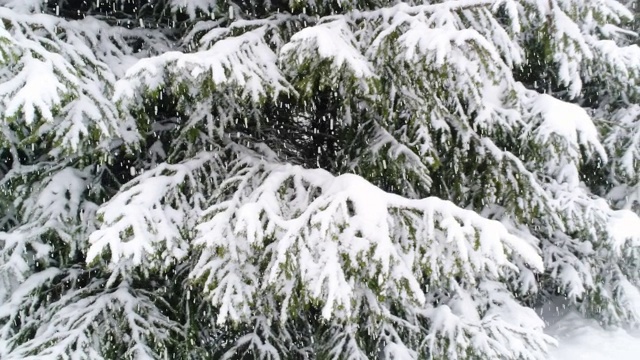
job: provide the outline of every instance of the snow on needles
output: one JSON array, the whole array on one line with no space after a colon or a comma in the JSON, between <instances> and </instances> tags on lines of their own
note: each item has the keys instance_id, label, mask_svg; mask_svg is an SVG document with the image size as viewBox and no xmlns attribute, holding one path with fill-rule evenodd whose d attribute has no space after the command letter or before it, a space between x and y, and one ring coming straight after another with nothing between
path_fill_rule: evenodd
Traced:
<instances>
[{"instance_id":1,"label":"snow on needles","mask_svg":"<svg viewBox=\"0 0 640 360\"><path fill-rule=\"evenodd\" d=\"M131 267L140 267L143 263L145 268L166 268L175 261L183 259L187 255L188 245L183 236L184 226L189 223L188 217L197 216L199 204L203 199L196 194L174 193L175 187L181 186L195 191L199 185L195 179L203 174L210 177L216 177L215 173L208 172L206 167L217 160L215 154L203 152L197 156L181 164L161 164L154 169L138 176L107 203L102 205L98 211L101 226L89 238L90 247L87 254L87 261L92 262L102 253L108 249L111 256L109 263L114 269L127 270Z\"/></svg>"},{"instance_id":2,"label":"snow on needles","mask_svg":"<svg viewBox=\"0 0 640 360\"><path fill-rule=\"evenodd\" d=\"M355 46L356 40L345 19L338 19L329 22L305 28L293 35L288 43L281 48L281 57L293 59L297 63L301 64L310 59L316 54L322 59L331 59L336 70L345 65L356 77L369 77L373 76L373 70L368 61Z\"/></svg>"},{"instance_id":3,"label":"snow on needles","mask_svg":"<svg viewBox=\"0 0 640 360\"><path fill-rule=\"evenodd\" d=\"M286 90L286 82L276 65L277 56L265 41L265 27L261 27L238 36L231 36L216 42L210 49L193 53L186 54L179 51L169 52L153 57L142 59L128 70L124 78L116 83L114 98L117 102L131 98L143 91L157 90L173 79L179 83L183 81L197 85L203 81L212 81L215 86L230 84L242 89L244 96L256 101L261 97L266 96L272 88L277 92Z\"/></svg>"},{"instance_id":4,"label":"snow on needles","mask_svg":"<svg viewBox=\"0 0 640 360\"><path fill-rule=\"evenodd\" d=\"M534 136L542 143L548 143L551 136L556 136L563 141L567 142L567 149L571 158L579 158L579 146L582 145L601 156L605 162L607 158L607 154L600 140L598 132L591 118L584 109L574 104L562 101L545 94L539 94L533 99L531 110L533 115L540 115L542 118L542 122L535 131Z\"/></svg>"},{"instance_id":5,"label":"snow on needles","mask_svg":"<svg viewBox=\"0 0 640 360\"><path fill-rule=\"evenodd\" d=\"M454 0L425 4L371 2L365 7L357 0L297 2L230 2L169 0L164 7L127 5L105 17L96 15L112 4L96 3L82 20L68 20L70 2L41 4L0 0L0 186L0 357L8 359L81 359L128 355L142 359L168 358L168 348L181 358L284 358L295 350L305 357L364 359L372 358L465 360L472 357L542 360L555 340L543 332L544 323L530 307L533 302L560 292L576 309L613 324L640 320L640 238L637 234L640 142L637 78L640 66L638 46L630 46L623 20L631 13L615 0Z\"/></svg>"},{"instance_id":6,"label":"snow on needles","mask_svg":"<svg viewBox=\"0 0 640 360\"><path fill-rule=\"evenodd\" d=\"M517 254L538 270L542 270L542 259L533 247L509 233L499 222L482 218L474 212L461 209L449 202L434 198L412 200L386 193L355 175L333 176L322 170L307 170L294 166L275 166L256 164L222 187L236 185L235 196L206 210L208 220L199 225L196 240L205 249L193 275L206 278L212 302L221 308L218 323L230 317L236 322L249 315L246 302L271 285L286 298L292 296L288 286L278 285L300 276L307 297L322 300L324 318L343 318L352 313L352 298L363 296L360 282L370 278L384 295L422 304L426 299L417 277L423 267L432 270L434 279L446 279L451 273L460 276L467 282L475 283L478 276L498 279L506 268L515 269L508 259ZM249 263L256 263L268 262L268 271L261 275ZM218 249L226 249L222 258L215 255L220 253ZM289 305L285 302L282 306L283 314ZM291 182L294 187L282 187Z\"/></svg>"}]
</instances>

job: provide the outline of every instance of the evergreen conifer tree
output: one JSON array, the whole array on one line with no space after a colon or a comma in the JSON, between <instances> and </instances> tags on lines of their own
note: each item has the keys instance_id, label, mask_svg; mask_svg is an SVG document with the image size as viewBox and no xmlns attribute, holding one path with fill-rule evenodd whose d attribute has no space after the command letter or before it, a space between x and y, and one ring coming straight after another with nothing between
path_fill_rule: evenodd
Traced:
<instances>
[{"instance_id":1,"label":"evergreen conifer tree","mask_svg":"<svg viewBox=\"0 0 640 360\"><path fill-rule=\"evenodd\" d=\"M146 1L0 0L0 359L543 359L555 340L543 333L544 324L532 307L554 295L566 296L575 308L612 326L640 322L639 158L640 154L640 57L630 5L611 0L444 0L439 2L150 0Z\"/></svg>"}]
</instances>

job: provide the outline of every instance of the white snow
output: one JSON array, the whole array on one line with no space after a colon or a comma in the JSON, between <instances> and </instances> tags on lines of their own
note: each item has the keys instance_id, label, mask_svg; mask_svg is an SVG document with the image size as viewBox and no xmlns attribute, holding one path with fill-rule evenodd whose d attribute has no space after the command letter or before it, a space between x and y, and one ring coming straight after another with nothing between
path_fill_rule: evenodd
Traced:
<instances>
[{"instance_id":1,"label":"white snow","mask_svg":"<svg viewBox=\"0 0 640 360\"><path fill-rule=\"evenodd\" d=\"M346 65L351 70L356 77L369 77L373 76L372 66L368 61L354 45L356 42L355 36L344 19L340 19L329 23L325 23L315 26L306 28L293 35L289 43L283 46L281 50L281 58L293 57L299 63L303 63L305 59L314 58L316 53L320 60L328 59L332 59L333 65L337 70Z\"/></svg>"},{"instance_id":2,"label":"white snow","mask_svg":"<svg viewBox=\"0 0 640 360\"><path fill-rule=\"evenodd\" d=\"M590 117L584 109L576 105L556 99L551 96L544 94L538 94L532 104L531 112L535 115L541 115L542 122L533 135L542 143L549 141L549 137L555 135L559 136L568 143L569 150L578 151L579 146L582 145L588 149L597 152L600 157L607 160L607 154L599 139L598 131Z\"/></svg>"},{"instance_id":3,"label":"white snow","mask_svg":"<svg viewBox=\"0 0 640 360\"><path fill-rule=\"evenodd\" d=\"M570 313L547 331L559 340L559 346L550 352L550 360L637 360L640 353L640 332L629 331L622 329L608 330L604 329L592 320L587 320L574 313Z\"/></svg>"},{"instance_id":4,"label":"white snow","mask_svg":"<svg viewBox=\"0 0 640 360\"><path fill-rule=\"evenodd\" d=\"M603 328L596 320L586 318L566 306L566 301L555 300L536 310L547 323L546 333L558 339L558 346L550 351L548 360L638 360L640 352L640 330L616 328L610 329Z\"/></svg>"},{"instance_id":5,"label":"white snow","mask_svg":"<svg viewBox=\"0 0 640 360\"><path fill-rule=\"evenodd\" d=\"M205 77L211 80L216 86L230 83L239 85L243 89L246 96L256 100L260 97L266 95L268 87L276 88L280 91L287 91L286 82L276 65L277 56L271 49L264 39L266 27L261 27L236 37L231 36L217 42L208 50L185 54L179 51L170 51L157 56L142 59L128 69L124 79L119 80L116 84L114 95L115 101L121 101L139 96L139 91L150 89L158 89L167 85L166 73L174 75L183 81L191 81L195 84L200 84Z\"/></svg>"},{"instance_id":6,"label":"white snow","mask_svg":"<svg viewBox=\"0 0 640 360\"><path fill-rule=\"evenodd\" d=\"M638 215L629 210L620 210L612 212L609 223L609 231L613 240L613 246L616 251L621 251L622 247L624 246L625 242L630 241L633 246L640 246L640 236L638 233L636 225L638 222Z\"/></svg>"},{"instance_id":7,"label":"white snow","mask_svg":"<svg viewBox=\"0 0 640 360\"><path fill-rule=\"evenodd\" d=\"M548 52L570 97L581 94L582 81L608 84L598 107L609 113L607 94L621 92L640 75L640 49L602 38L598 26L628 12L614 0L453 0L416 6L405 4L367 11L345 10L328 17L290 15L246 14L236 7L211 0L169 0L166 6L195 20L201 10L221 19L198 24L175 45L147 21L139 30L109 25L96 18L73 21L40 12L41 0L0 0L0 143L10 144L12 184L0 166L0 185L11 184L0 198L0 359L101 359L105 345L115 344L136 359L156 359L174 334L194 328L200 332L177 340L211 345L216 331L229 338L222 359L236 359L245 348L259 358L279 358L294 343L325 342L311 347L333 358L366 359L370 358L417 359L425 347L433 358L464 360L472 354L487 359L640 359L640 332L606 328L573 312L557 298L537 315L512 289L558 291L583 310L595 304L576 301L588 291L602 295L602 318L640 320L639 216L630 210L616 210L584 184L588 168L581 167L594 155L608 164L616 202L640 200L638 164L640 153L640 105L632 104L612 116L592 111L524 87L514 79L512 68L523 59L523 39L540 32L536 20L549 23ZM339 149L331 159L360 165L310 169L289 163L307 164L305 142L287 141L271 149L283 129L283 140L316 129L313 114L326 101L316 99L315 75L297 82L307 71L318 74L339 105L329 121ZM168 316L157 305L181 281L198 283L185 294L201 319L217 326L208 330L192 320L191 304ZM128 170L133 178L113 191L110 171L122 142L139 160ZM308 308L321 309L323 336L288 333L313 313ZM87 253L87 261L111 268L95 276L76 260L76 248ZM149 158L145 147L133 147L150 129L158 139ZM278 135L249 130L264 120ZM506 8L507 22L495 16L490 9ZM105 152L94 152L97 141L114 145ZM550 280L538 285L535 270ZM279 103L282 94L302 95ZM335 75L347 69L355 80ZM274 104L282 113L261 110ZM380 183L395 177L401 185Z\"/></svg>"}]
</instances>

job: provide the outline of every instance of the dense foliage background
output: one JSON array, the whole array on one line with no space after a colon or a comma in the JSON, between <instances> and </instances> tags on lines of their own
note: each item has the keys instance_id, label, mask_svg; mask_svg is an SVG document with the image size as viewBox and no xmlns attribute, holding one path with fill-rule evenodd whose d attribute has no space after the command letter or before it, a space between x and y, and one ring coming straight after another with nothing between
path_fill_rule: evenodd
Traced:
<instances>
[{"instance_id":1,"label":"dense foliage background","mask_svg":"<svg viewBox=\"0 0 640 360\"><path fill-rule=\"evenodd\" d=\"M608 325L637 324L640 319L640 165L640 54L636 5L609 0L446 0L438 2L150 0L146 1L0 0L0 359L543 359L555 340L543 333L543 322L531 308L552 296L565 296L577 310Z\"/></svg>"}]
</instances>

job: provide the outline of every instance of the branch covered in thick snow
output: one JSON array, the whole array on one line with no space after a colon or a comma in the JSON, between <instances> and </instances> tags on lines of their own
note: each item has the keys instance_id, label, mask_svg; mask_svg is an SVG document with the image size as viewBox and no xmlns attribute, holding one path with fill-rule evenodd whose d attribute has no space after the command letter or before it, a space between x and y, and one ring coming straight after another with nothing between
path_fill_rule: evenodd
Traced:
<instances>
[{"instance_id":1,"label":"branch covered in thick snow","mask_svg":"<svg viewBox=\"0 0 640 360\"><path fill-rule=\"evenodd\" d=\"M202 152L193 158L178 164L161 164L152 169L141 174L131 181L108 202L102 205L96 212L101 226L89 236L90 246L86 257L89 262L96 260L104 251L111 255L107 260L114 270L126 271L133 267L141 267L146 271L150 269L165 269L175 262L183 259L189 251L188 233L195 223L207 193L215 185L220 174L215 173L220 161L218 153ZM208 182L201 182L205 178L209 178Z\"/></svg>"},{"instance_id":2,"label":"branch covered in thick snow","mask_svg":"<svg viewBox=\"0 0 640 360\"><path fill-rule=\"evenodd\" d=\"M93 52L91 39L100 38L90 30L101 31L97 22L85 22L90 26L84 27L78 22L70 22L56 17L43 14L24 15L5 8L0 8L0 17L3 21L0 31L0 38L4 44L3 56L0 60L4 65L0 75L0 106L3 115L2 120L5 125L12 122L35 130L29 135L14 130L13 136L1 135L3 140L10 143L42 137L49 139L56 144L62 144L61 148L76 151L85 144L84 139L103 141L115 136L130 143L138 140L135 124L123 122L114 103L110 99L110 89L116 81L111 69ZM62 149L55 149L54 154Z\"/></svg>"},{"instance_id":3,"label":"branch covered in thick snow","mask_svg":"<svg viewBox=\"0 0 640 360\"><path fill-rule=\"evenodd\" d=\"M467 289L486 279L498 279L508 270L518 270L509 259L517 255L538 271L543 269L541 257L529 243L509 233L501 223L483 218L474 212L461 209L449 202L434 198L414 200L383 192L357 176L347 174L335 177L322 170L306 170L296 166L249 162L220 185L219 194L230 194L205 211L205 220L199 225L195 243L203 249L191 276L203 280L208 298L219 311L216 322L244 322L249 320L256 297L273 296L282 300L281 313L286 320L301 302L320 305L323 318L334 321L346 321L358 310L353 308L354 300L366 295L359 288L363 287L378 297L406 304L407 309L425 306L427 299L426 286Z\"/></svg>"},{"instance_id":4,"label":"branch covered in thick snow","mask_svg":"<svg viewBox=\"0 0 640 360\"><path fill-rule=\"evenodd\" d=\"M214 88L223 85L236 85L246 97L256 101L261 97L268 96L272 91L276 93L288 90L287 84L276 65L277 57L265 40L265 27L261 27L237 36L229 36L218 41L207 50L188 54L180 52L168 52L158 56L142 59L128 70L126 76L116 84L115 99L132 101L136 95L143 91L154 91L166 85L198 87L194 84L210 83Z\"/></svg>"},{"instance_id":5,"label":"branch covered in thick snow","mask_svg":"<svg viewBox=\"0 0 640 360\"><path fill-rule=\"evenodd\" d=\"M166 354L167 345L175 340L171 338L182 331L180 326L166 316L154 303L153 294L133 289L125 282L114 288L104 288L104 281L93 280L86 288L74 288L56 301L39 308L32 321L23 325L32 328L38 335L11 349L3 358L7 359L44 360L107 359L108 350L122 351L125 356L138 359L157 359ZM70 282L76 280L71 276Z\"/></svg>"},{"instance_id":6,"label":"branch covered in thick snow","mask_svg":"<svg viewBox=\"0 0 640 360\"><path fill-rule=\"evenodd\" d=\"M55 257L51 254L56 250L54 246L66 247L71 255L87 246L80 240L93 229L92 218L97 206L86 199L88 176L86 172L71 168L65 168L47 175L39 182L15 187L15 209L19 224L8 231L0 231L0 243L3 247L0 251L0 280L8 293L18 284L30 277L35 262L63 261ZM30 254L26 258L23 254Z\"/></svg>"}]
</instances>

